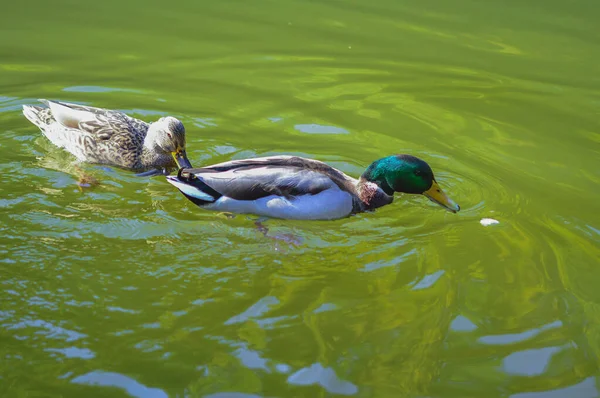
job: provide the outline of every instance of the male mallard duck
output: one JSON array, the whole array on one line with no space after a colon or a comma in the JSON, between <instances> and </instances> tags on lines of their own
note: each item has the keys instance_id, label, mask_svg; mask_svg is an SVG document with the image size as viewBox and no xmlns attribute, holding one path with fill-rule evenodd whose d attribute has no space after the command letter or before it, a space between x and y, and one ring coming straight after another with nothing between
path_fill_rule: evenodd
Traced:
<instances>
[{"instance_id":1,"label":"male mallard duck","mask_svg":"<svg viewBox=\"0 0 600 398\"><path fill-rule=\"evenodd\" d=\"M352 214L371 210L392 203L394 192L424 195L434 202L456 214L461 208L447 196L437 184L430 166L425 161L410 155L402 154L382 158L372 163L358 180L320 161L294 156L276 156L232 161L200 168L180 169L177 176L167 176L168 181L180 190L186 198L202 208L233 213L248 213L276 218L291 219L321 220L342 218Z\"/></svg>"},{"instance_id":2,"label":"male mallard duck","mask_svg":"<svg viewBox=\"0 0 600 398\"><path fill-rule=\"evenodd\" d=\"M39 128L52 143L65 149L82 161L93 163L112 165L139 171L150 170L142 175L159 174L158 169L166 170L178 167L192 167L187 157L185 149L185 129L181 121L173 117L164 117L150 124L117 111L55 101L39 100L49 106L46 108L24 105L23 112L26 118Z\"/></svg>"}]
</instances>

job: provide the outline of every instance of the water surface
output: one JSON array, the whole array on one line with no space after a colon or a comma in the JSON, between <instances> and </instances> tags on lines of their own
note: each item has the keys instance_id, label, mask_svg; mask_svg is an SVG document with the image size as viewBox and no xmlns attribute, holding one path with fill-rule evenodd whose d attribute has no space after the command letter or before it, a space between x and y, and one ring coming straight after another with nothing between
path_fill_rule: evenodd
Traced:
<instances>
[{"instance_id":1,"label":"water surface","mask_svg":"<svg viewBox=\"0 0 600 398\"><path fill-rule=\"evenodd\" d=\"M5 4L0 15L0 233L0 393L8 397L322 397L327 396L445 398L450 397L600 397L600 277L599 260L600 106L600 3L592 1L415 2L383 0L209 2L35 1ZM162 178L138 178L123 170L76 163L73 157L52 146L20 113L21 106L39 98L58 99L117 109L150 121L171 113L187 125L189 159L196 165L281 153L314 157L357 177L373 160L394 153L410 153L428 160L442 186L463 210L452 215L421 197L397 196L396 202L375 212L330 222L268 221L267 237L256 228L254 215L230 217L196 208ZM92 176L101 183L89 190L77 187L81 176ZM482 226L481 218L497 219L497 224Z\"/></svg>"}]
</instances>

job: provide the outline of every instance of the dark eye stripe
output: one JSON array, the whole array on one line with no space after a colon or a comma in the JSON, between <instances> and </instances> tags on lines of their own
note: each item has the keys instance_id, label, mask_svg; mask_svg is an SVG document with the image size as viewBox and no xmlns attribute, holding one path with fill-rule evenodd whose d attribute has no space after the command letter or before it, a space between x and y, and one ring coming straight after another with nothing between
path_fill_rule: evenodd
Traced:
<instances>
[{"instance_id":1,"label":"dark eye stripe","mask_svg":"<svg viewBox=\"0 0 600 398\"><path fill-rule=\"evenodd\" d=\"M169 129L170 129L176 133L185 133L185 129L183 124L181 121L177 120L171 120L169 124Z\"/></svg>"}]
</instances>

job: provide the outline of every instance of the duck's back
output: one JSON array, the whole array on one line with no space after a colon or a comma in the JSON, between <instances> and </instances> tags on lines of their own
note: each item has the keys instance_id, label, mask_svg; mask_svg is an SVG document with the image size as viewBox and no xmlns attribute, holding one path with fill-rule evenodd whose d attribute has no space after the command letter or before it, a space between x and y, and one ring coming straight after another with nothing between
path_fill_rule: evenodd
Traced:
<instances>
[{"instance_id":1,"label":"duck's back","mask_svg":"<svg viewBox=\"0 0 600 398\"><path fill-rule=\"evenodd\" d=\"M227 192L227 196L249 200L275 193L288 197L308 194L312 195L336 187L355 195L355 180L338 170L320 161L294 156L273 156L230 161L202 168L185 170L188 172L202 178L206 183L219 192Z\"/></svg>"},{"instance_id":2,"label":"duck's back","mask_svg":"<svg viewBox=\"0 0 600 398\"><path fill-rule=\"evenodd\" d=\"M143 149L143 142L149 126L146 122L130 117L121 112L74 104L43 100L50 107L46 108L34 106L23 106L23 112L27 119L37 126L54 145L65 149L81 160L94 163L109 164L129 168L139 168L141 164L141 157Z\"/></svg>"}]
</instances>

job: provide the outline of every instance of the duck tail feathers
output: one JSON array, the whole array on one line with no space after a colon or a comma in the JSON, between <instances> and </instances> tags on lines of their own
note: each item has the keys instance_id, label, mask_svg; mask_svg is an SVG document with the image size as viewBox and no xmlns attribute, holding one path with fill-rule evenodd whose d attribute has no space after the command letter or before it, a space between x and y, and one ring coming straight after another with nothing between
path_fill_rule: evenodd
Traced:
<instances>
[{"instance_id":1,"label":"duck tail feathers","mask_svg":"<svg viewBox=\"0 0 600 398\"><path fill-rule=\"evenodd\" d=\"M47 125L51 124L54 120L49 109L37 106L27 105L23 105L23 115L32 123L41 129L44 129Z\"/></svg>"},{"instance_id":2,"label":"duck tail feathers","mask_svg":"<svg viewBox=\"0 0 600 398\"><path fill-rule=\"evenodd\" d=\"M205 204L215 202L218 198L204 191L203 188L208 188L205 183L198 178L191 180L179 177L180 176L167 176L167 181L173 185L181 191L186 197L194 202L202 202L200 204Z\"/></svg>"}]
</instances>

